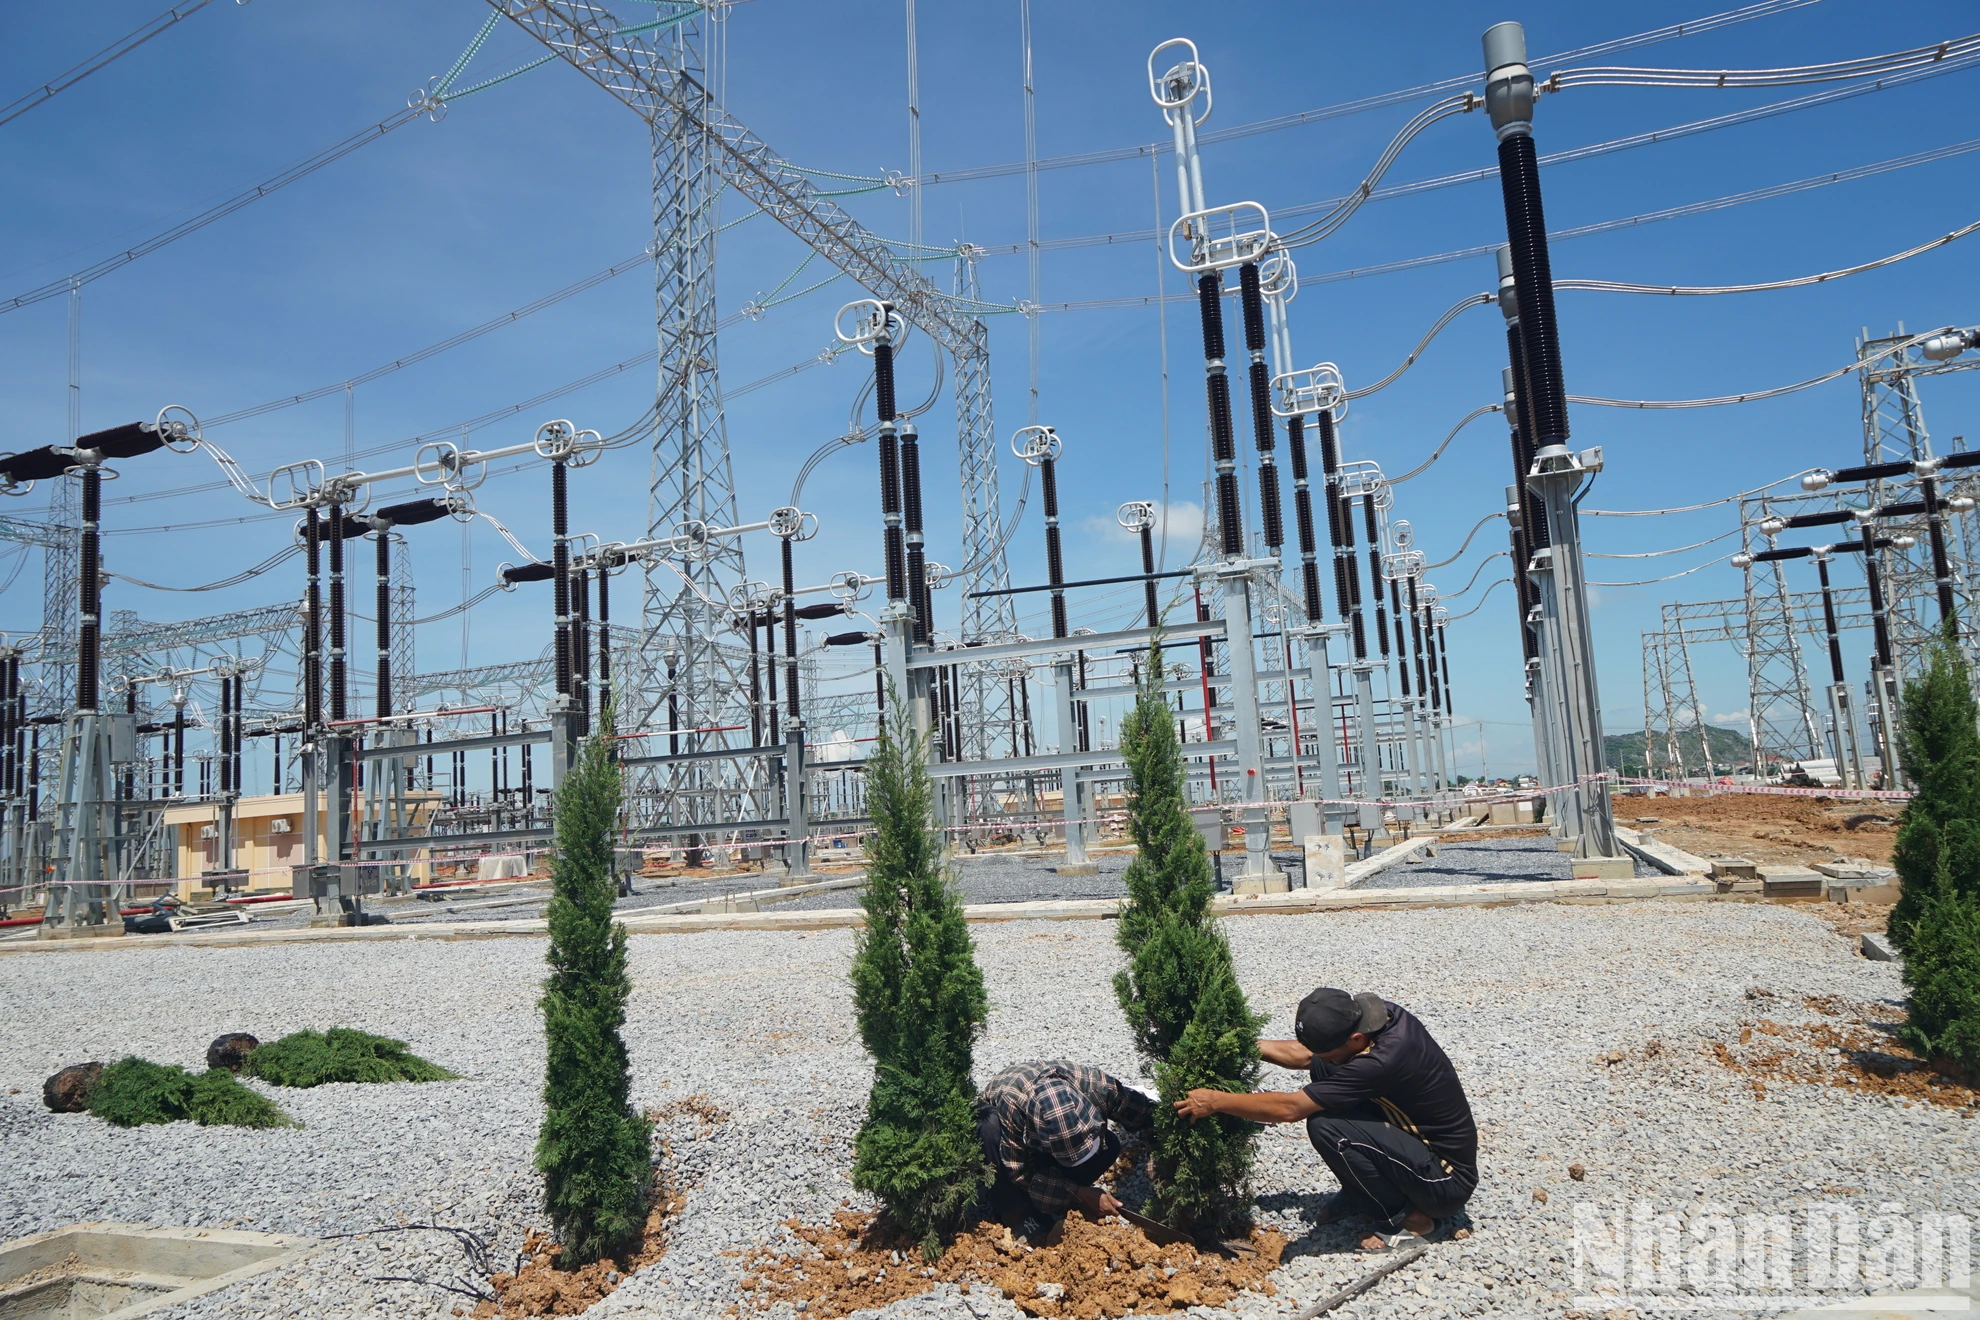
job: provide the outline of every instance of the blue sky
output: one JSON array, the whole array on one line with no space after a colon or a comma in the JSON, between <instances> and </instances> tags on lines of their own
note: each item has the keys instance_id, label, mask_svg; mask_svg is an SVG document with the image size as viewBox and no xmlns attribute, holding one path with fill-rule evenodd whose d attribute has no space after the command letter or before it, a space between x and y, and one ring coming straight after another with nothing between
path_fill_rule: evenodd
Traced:
<instances>
[{"instance_id":1,"label":"blue sky","mask_svg":"<svg viewBox=\"0 0 1980 1320\"><path fill-rule=\"evenodd\" d=\"M169 401L217 416L361 374L637 253L650 239L649 157L641 121L570 68L555 62L403 127L286 189L87 286L82 311L84 429L148 417ZM488 11L477 3L214 4L0 131L0 300L77 270L390 114L462 52ZM1214 130L1477 71L1482 28L1517 17L1536 56L1714 13L1714 5L1263 5L1238 25L1187 4L1040 5L1034 19L1038 150L1044 157L1157 141L1164 127L1145 90L1144 59L1163 37L1195 37L1216 79ZM1769 388L1844 365L1858 333L1980 321L1971 293L1979 236L1897 266L1814 288L1707 300L1562 293L1559 310L1569 391L1634 399L1690 398ZM1980 217L1970 155L1556 245L1556 276L1693 284L1767 281L1851 265L1916 245ZM1552 228L1608 221L1964 142L1971 74L1956 73L1813 109L1548 169L1542 178ZM869 177L908 168L902 5L751 0L730 9L715 83L731 111L797 164ZM1043 315L1039 417L1062 432L1070 572L1095 576L1135 570L1134 545L1110 526L1120 501L1163 494L1162 312L1137 306ZM1492 180L1368 204L1338 235L1298 255L1308 283L1292 310L1296 355L1339 362L1351 387L1391 371L1442 310L1494 283L1490 257L1335 283L1319 275L1502 239L1499 189ZM1608 455L1589 507L1643 509L1695 503L1861 454L1857 386L1848 378L1781 400L1683 413L1577 408L1573 438ZM650 273L640 269L353 393L355 447L369 450L489 412L650 349L655 335ZM131 461L105 497L108 565L159 583L197 585L266 558L289 528L229 491L129 500L214 479L207 459L164 454ZM920 26L925 169L965 169L1023 159L1018 6L922 4ZM1946 9L1824 1L1601 61L1679 67L1762 67L1846 59L1964 35ZM1397 385L1354 404L1344 430L1348 456L1413 468L1467 411L1498 399L1503 324L1484 308L1465 313ZM1416 106L1399 106L1206 147L1209 195L1287 208L1347 192ZM744 517L782 504L801 458L843 428L860 367L842 360L737 398L727 417ZM1795 97L1798 91L1580 88L1542 100L1534 133L1545 154ZM1485 729L1494 772L1530 766L1509 592L1451 627L1456 708ZM1397 506L1434 562L1500 502L1511 471L1503 423L1491 416L1468 427L1431 471L1399 488ZM1039 221L1045 238L1139 232L1176 213L1166 157L1041 172ZM65 423L66 303L59 298L0 316L0 383L19 449L62 439ZM1595 619L1607 727L1641 724L1641 634L1664 600L1736 596L1739 574L1721 564L1668 583L1600 589ZM157 13L157 0L24 10L0 56L0 101L21 95ZM802 552L806 579L879 563L872 455L864 447L828 461L806 490L822 531ZM833 312L860 292L844 279L722 334L722 378L734 387L806 360L829 341ZM1044 253L1041 294L1047 304L1183 292L1184 281L1142 241ZM421 668L524 658L546 642L548 601L521 592L420 632ZM1177 506L1201 500L1203 406L1195 311L1168 308L1167 473ZM1025 237L1024 178L1008 174L924 191L925 241L1015 246ZM251 471L345 451L341 394L212 431ZM760 216L726 231L720 249L718 307L728 314L789 276L805 254L791 236ZM644 531L648 455L635 449L574 475L574 527L624 539ZM481 447L514 442L554 415L609 432L634 420L652 397L651 368L637 368L474 435ZM186 596L113 583L107 605L161 621L293 598L301 573L292 565L231 590ZM1614 555L1688 545L1734 528L1726 506L1689 515L1586 521L1588 549ZM1494 140L1481 113L1439 123L1402 154L1390 183L1491 166ZM958 562L952 412L945 400L924 425L933 558ZM462 598L463 537L448 523L411 531L422 614ZM538 470L490 478L481 504L547 553L547 480ZM992 357L1000 437L1026 421L1026 325L993 317ZM38 625L40 565L34 552L0 561L0 630ZM1942 449L1968 426L1975 385L1963 374L1925 384L1926 419ZM1703 699L1715 716L1745 709L1742 662L1722 646L1698 651ZM1590 561L1597 582L1659 577L1730 552L1731 541L1663 559ZM533 59L542 50L505 21L460 81L467 85ZM906 237L907 203L886 190L845 202L877 234ZM1007 305L1026 293L1023 257L993 254L981 268L984 297ZM1433 580L1454 593L1505 540L1495 522ZM1043 577L1036 501L1011 548L1017 581ZM1075 625L1127 623L1129 593L1075 598ZM467 543L473 591L513 552L480 528ZM909 352L902 392L926 389L927 355ZM1506 566L1500 558L1451 607L1462 613ZM752 546L754 577L775 564L768 545ZM1867 634L1846 648L1860 680ZM33 517L41 490L4 510ZM408 461L404 443L371 463ZM1476 771L1475 731L1459 764ZM1007 500L1021 469L1005 458ZM816 261L789 288L823 278Z\"/></svg>"}]
</instances>

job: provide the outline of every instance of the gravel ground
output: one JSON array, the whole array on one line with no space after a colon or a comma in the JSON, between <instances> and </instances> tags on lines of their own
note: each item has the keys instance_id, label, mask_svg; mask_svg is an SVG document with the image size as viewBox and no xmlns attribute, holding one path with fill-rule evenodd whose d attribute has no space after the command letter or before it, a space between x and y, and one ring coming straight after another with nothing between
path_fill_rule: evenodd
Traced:
<instances>
[{"instance_id":1,"label":"gravel ground","mask_svg":"<svg viewBox=\"0 0 1980 1320\"><path fill-rule=\"evenodd\" d=\"M1476 842L1438 844L1438 856L1417 858L1383 868L1354 887L1362 889L1374 889L1565 880L1571 879L1571 857L1559 852L1552 837L1538 838L1482 839ZM1634 867L1638 879L1662 874L1638 860Z\"/></svg>"},{"instance_id":2,"label":"gravel ground","mask_svg":"<svg viewBox=\"0 0 1980 1320\"><path fill-rule=\"evenodd\" d=\"M1471 1238L1445 1243L1337 1314L1356 1318L1559 1314L1569 1295L1574 1207L1645 1201L1657 1212L1787 1212L1828 1197L1872 1216L1882 1202L1980 1217L1980 1125L1953 1112L1807 1085L1770 1084L1764 1102L1704 1050L1760 1016L1749 987L1774 991L1765 1011L1778 1021L1815 1020L1798 996L1831 995L1890 1007L1902 994L1895 966L1864 961L1811 914L1779 905L1662 903L1236 917L1225 922L1251 1003L1284 1035L1295 1003L1316 981L1380 990L1420 1014L1455 1059L1481 1120L1483 1183L1469 1209ZM90 1219L328 1234L413 1222L466 1225L512 1253L535 1218L530 1154L540 1111L542 942L522 939L9 955L0 967L0 1239ZM844 1176L869 1074L854 1034L845 982L851 931L636 936L628 1036L641 1106L704 1094L730 1116L708 1127L686 1114L661 1125L686 1202L666 1257L596 1308L592 1314L716 1319L736 1300L740 1250L781 1237L781 1219L821 1220L851 1194ZM466 1079L419 1086L335 1086L274 1093L305 1128L262 1133L178 1126L127 1131L41 1108L38 1086L59 1065L132 1053L193 1066L218 1031L249 1030L263 1037L340 1022L402 1037ZM1138 1071L1108 983L1119 960L1110 923L991 924L973 930L994 1006L978 1069L1045 1055L1089 1060L1133 1080ZM458 1279L460 1254L441 1234L417 1231L338 1240L313 1257L178 1309L179 1320L309 1316L445 1317L466 1299L385 1275ZM1256 1186L1264 1220L1296 1238L1275 1299L1249 1295L1214 1315L1283 1316L1366 1270L1340 1229L1308 1232L1303 1219L1334 1186L1297 1126L1268 1129L1260 1139ZM945 1291L887 1308L887 1320L964 1314L1017 1320L1002 1297ZM1291 1087L1299 1078L1268 1067L1266 1086Z\"/></svg>"}]
</instances>

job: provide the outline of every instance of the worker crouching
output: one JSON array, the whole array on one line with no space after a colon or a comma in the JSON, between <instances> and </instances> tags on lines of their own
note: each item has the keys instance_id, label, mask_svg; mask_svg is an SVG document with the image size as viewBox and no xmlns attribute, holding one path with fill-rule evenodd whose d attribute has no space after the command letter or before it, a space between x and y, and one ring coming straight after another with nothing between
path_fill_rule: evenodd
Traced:
<instances>
[{"instance_id":1,"label":"worker crouching","mask_svg":"<svg viewBox=\"0 0 1980 1320\"><path fill-rule=\"evenodd\" d=\"M1110 1124L1129 1130L1144 1130L1151 1124L1152 1098L1094 1067L1062 1061L1039 1061L1017 1065L997 1073L980 1086L977 1105L978 1133L984 1154L995 1170L995 1181L979 1204L979 1214L1008 1226L1036 1244L1053 1240L1068 1209L1078 1206L1090 1220L1118 1211L1121 1203L1095 1185L1121 1155L1122 1141Z\"/></svg>"}]
</instances>

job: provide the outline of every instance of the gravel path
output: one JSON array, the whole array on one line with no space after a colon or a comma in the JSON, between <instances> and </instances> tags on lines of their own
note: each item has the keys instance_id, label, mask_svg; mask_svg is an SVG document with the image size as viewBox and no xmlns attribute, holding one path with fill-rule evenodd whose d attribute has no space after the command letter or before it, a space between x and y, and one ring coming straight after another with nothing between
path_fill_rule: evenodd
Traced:
<instances>
[{"instance_id":1,"label":"gravel path","mask_svg":"<svg viewBox=\"0 0 1980 1320\"><path fill-rule=\"evenodd\" d=\"M1298 998L1317 981L1381 990L1422 1016L1456 1060L1481 1120L1484 1184L1470 1206L1472 1238L1443 1245L1337 1314L1349 1317L1559 1314L1569 1295L1574 1206L1645 1200L1660 1212L1780 1212L1831 1196L1869 1217L1884 1202L1980 1217L1980 1126L1952 1112L1807 1085L1770 1085L1764 1103L1704 1051L1762 1014L1748 987L1774 991L1763 1010L1778 1021L1815 1020L1799 996L1831 995L1890 1006L1902 993L1894 966L1864 961L1810 913L1778 905L1661 903L1590 907L1556 905L1236 918L1225 922L1251 1002L1282 1035ZM468 1225L512 1252L535 1217L530 1155L539 1114L541 942L523 939L14 955L0 961L0 1238L92 1219L329 1234L408 1222ZM738 1250L779 1238L784 1218L819 1221L851 1194L844 1176L869 1074L854 1034L844 980L852 932L717 932L633 939L629 1033L641 1106L703 1094L729 1114L709 1127L686 1114L662 1124L687 1201L668 1254L591 1314L716 1320L737 1297ZM179 1125L126 1132L41 1108L39 1083L61 1064L133 1053L194 1066L214 1033L246 1029L263 1037L341 1022L402 1037L467 1079L423 1086L335 1086L276 1096L306 1128L262 1134ZM1137 1068L1108 983L1119 960L1109 922L996 924L973 929L994 1005L979 1070L1041 1055L1091 1060L1132 1080ZM185 1306L178 1317L447 1317L464 1299L421 1284L374 1282L383 1275L458 1278L459 1253L439 1234L420 1231L341 1240L308 1260ZM1297 1237L1276 1299L1248 1296L1232 1304L1240 1316L1285 1315L1366 1269L1339 1229L1308 1233L1302 1220L1333 1184L1295 1125L1261 1136L1256 1183L1264 1219ZM887 1320L969 1314L1015 1320L1015 1307L984 1291L932 1294L887 1309ZM1268 1068L1267 1086L1295 1086L1296 1077Z\"/></svg>"}]
</instances>

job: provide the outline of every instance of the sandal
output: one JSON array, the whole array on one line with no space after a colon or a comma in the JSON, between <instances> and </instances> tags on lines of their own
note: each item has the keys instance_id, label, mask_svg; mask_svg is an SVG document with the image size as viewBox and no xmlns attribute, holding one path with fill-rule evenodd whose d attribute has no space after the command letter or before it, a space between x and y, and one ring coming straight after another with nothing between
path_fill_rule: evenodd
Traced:
<instances>
[{"instance_id":1,"label":"sandal","mask_svg":"<svg viewBox=\"0 0 1980 1320\"><path fill-rule=\"evenodd\" d=\"M1434 1224L1429 1232L1420 1234L1408 1229L1389 1230L1378 1228L1371 1231L1370 1236L1378 1238L1382 1245L1378 1247L1363 1246L1361 1250L1369 1254L1384 1254L1409 1248L1421 1244L1426 1246L1444 1237L1445 1223L1439 1221Z\"/></svg>"},{"instance_id":2,"label":"sandal","mask_svg":"<svg viewBox=\"0 0 1980 1320\"><path fill-rule=\"evenodd\" d=\"M1312 1222L1315 1227L1323 1227L1369 1217L1369 1211L1362 1202L1344 1193L1337 1193L1317 1207Z\"/></svg>"}]
</instances>

